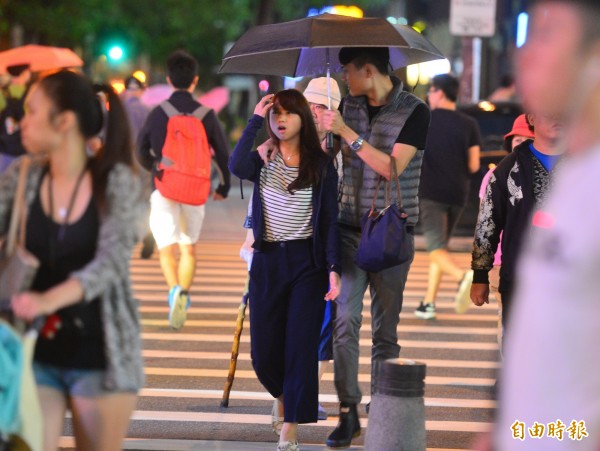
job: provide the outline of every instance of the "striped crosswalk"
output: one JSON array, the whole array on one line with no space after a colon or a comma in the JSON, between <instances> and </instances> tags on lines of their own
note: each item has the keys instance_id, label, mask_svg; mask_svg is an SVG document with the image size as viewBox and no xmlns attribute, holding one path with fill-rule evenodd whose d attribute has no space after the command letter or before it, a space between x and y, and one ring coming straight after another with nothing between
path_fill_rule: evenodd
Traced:
<instances>
[{"instance_id":1,"label":"striped crosswalk","mask_svg":"<svg viewBox=\"0 0 600 451\"><path fill-rule=\"evenodd\" d=\"M156 256L149 260L133 259L131 265L133 286L140 303L147 384L141 393L125 445L126 449L217 449L206 447L207 441L232 441L252 443L239 449L274 449L276 438L270 428L271 397L263 390L252 369L249 352L248 316L242 334L237 369L228 407L223 409L220 405L231 356L231 347L236 318L246 278L246 265L238 256L239 242L202 242L198 244L197 274L191 291L192 305L185 325L181 331L169 330L167 319L166 289ZM457 284L448 280L442 283L438 304L438 320L421 321L412 315L426 288L428 262L426 254L418 253L410 273L405 293L405 301L398 330L402 349L400 356L427 363L425 406L429 450L466 450L477 434L489 428L495 406L491 392L498 366L497 312L494 304L459 315L454 312L452 301ZM322 444L337 422L337 399L333 385L333 375L331 367L324 375L321 385L320 401L330 414L329 420L299 427L299 439L307 450L326 449ZM361 354L359 381L364 394L363 403L369 402L370 372L370 299L367 292L360 343ZM72 438L67 433L60 444L65 447L73 446ZM465 268L468 263L468 254L455 254ZM366 414L361 407L361 424L366 428L368 421ZM362 449L362 437L354 441L353 449Z\"/></svg>"}]
</instances>

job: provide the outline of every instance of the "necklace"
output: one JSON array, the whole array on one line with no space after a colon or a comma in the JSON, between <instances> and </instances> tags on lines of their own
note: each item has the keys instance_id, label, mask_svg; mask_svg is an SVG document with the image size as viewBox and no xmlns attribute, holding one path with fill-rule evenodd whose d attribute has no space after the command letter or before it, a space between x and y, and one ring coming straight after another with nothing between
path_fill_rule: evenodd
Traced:
<instances>
[{"instance_id":1,"label":"necklace","mask_svg":"<svg viewBox=\"0 0 600 451\"><path fill-rule=\"evenodd\" d=\"M284 156L284 158L286 161L290 161L293 157L299 154L299 152L298 152L291 154L287 156Z\"/></svg>"},{"instance_id":2,"label":"necklace","mask_svg":"<svg viewBox=\"0 0 600 451\"><path fill-rule=\"evenodd\" d=\"M58 207L58 217L63 221L60 225L58 236L60 241L62 241L64 237L67 224L76 200L78 191L84 176L87 169L87 164L79 175L69 201L67 208L63 207ZM51 217L54 213L53 179L51 171L48 171L48 190L49 206Z\"/></svg>"}]
</instances>

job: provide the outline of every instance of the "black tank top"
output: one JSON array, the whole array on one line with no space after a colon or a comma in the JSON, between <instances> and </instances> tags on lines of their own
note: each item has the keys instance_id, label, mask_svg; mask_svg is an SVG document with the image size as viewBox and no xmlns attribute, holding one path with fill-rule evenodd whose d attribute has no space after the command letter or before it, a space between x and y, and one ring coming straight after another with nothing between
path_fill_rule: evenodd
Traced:
<instances>
[{"instance_id":1,"label":"black tank top","mask_svg":"<svg viewBox=\"0 0 600 451\"><path fill-rule=\"evenodd\" d=\"M40 266L32 287L32 291L44 291L68 279L71 273L84 267L94 258L99 231L99 214L96 204L92 196L83 215L74 223L65 225L59 224L44 213L40 198L40 189L28 212L26 248L40 260ZM81 369L105 369L106 363L99 298L89 302L80 302L61 309L48 317L36 343L34 360L64 368Z\"/></svg>"}]
</instances>

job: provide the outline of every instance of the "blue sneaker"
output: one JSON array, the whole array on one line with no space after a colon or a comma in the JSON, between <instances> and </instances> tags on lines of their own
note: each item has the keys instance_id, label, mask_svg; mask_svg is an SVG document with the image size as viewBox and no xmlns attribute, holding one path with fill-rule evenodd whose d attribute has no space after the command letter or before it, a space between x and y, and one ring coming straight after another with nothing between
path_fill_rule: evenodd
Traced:
<instances>
[{"instance_id":1,"label":"blue sneaker","mask_svg":"<svg viewBox=\"0 0 600 451\"><path fill-rule=\"evenodd\" d=\"M176 330L180 329L185 322L188 308L189 308L189 296L182 295L182 288L179 286L175 286L170 289L168 297L169 309L169 321L170 327Z\"/></svg>"}]
</instances>

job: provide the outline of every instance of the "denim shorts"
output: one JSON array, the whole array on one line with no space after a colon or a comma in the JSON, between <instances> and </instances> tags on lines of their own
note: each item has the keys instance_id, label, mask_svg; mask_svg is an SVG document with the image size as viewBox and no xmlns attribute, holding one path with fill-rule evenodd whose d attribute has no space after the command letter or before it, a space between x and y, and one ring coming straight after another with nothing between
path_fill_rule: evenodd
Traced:
<instances>
[{"instance_id":1,"label":"denim shorts","mask_svg":"<svg viewBox=\"0 0 600 451\"><path fill-rule=\"evenodd\" d=\"M104 387L105 370L89 369L75 369L63 368L39 362L33 362L33 372L38 386L46 386L58 390L66 396L70 396L94 398L115 393L115 390L110 390ZM132 390L133 393L137 392Z\"/></svg>"}]
</instances>

